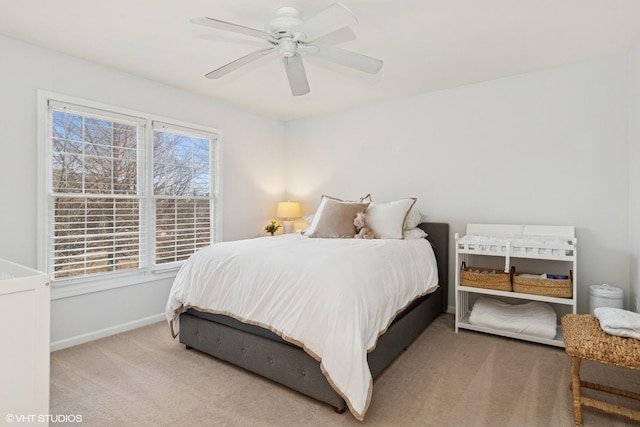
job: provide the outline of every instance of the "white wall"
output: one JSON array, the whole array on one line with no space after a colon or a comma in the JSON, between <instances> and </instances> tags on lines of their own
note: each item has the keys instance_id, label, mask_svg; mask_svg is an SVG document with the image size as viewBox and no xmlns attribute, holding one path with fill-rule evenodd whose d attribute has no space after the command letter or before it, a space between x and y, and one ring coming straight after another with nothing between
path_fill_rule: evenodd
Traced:
<instances>
[{"instance_id":1,"label":"white wall","mask_svg":"<svg viewBox=\"0 0 640 427\"><path fill-rule=\"evenodd\" d=\"M632 307L636 299L640 299L640 40L638 38L629 55L629 171L629 184L630 215L629 222L630 226L631 258L631 296L632 308L637 312L639 307Z\"/></svg>"},{"instance_id":2,"label":"white wall","mask_svg":"<svg viewBox=\"0 0 640 427\"><path fill-rule=\"evenodd\" d=\"M351 199L370 192L374 200L382 202L409 196L418 196L417 206L432 220L450 223L452 237L455 232L463 234L467 223L554 224L576 226L579 252L579 311L588 311L588 285L607 283L621 287L629 296L629 166L627 158L627 57L615 57L501 79L374 105L333 115L290 122L285 130L288 146L287 194L305 201L303 214L312 213L323 193ZM453 290L451 285L448 304L453 305ZM450 262L451 278L455 266Z\"/></svg>"},{"instance_id":3,"label":"white wall","mask_svg":"<svg viewBox=\"0 0 640 427\"><path fill-rule=\"evenodd\" d=\"M637 43L629 57L610 58L477 84L352 110L338 114L286 123L274 121L216 103L210 99L0 36L0 50L5 66L0 69L0 113L4 119L0 132L0 256L36 268L37 246L36 221L37 157L36 116L36 93L38 88L223 129L223 159L224 239L229 240L257 236L283 195L286 181L288 196L302 200L304 215L313 212L322 193L350 198L373 192L374 200L384 201L407 196L418 196L418 207L433 221L450 222L453 232L463 232L467 222L490 222L576 225L579 241L580 312L588 308L588 286L605 282L624 288L628 308L630 294L640 295L639 263L640 227L634 220L640 213L640 48ZM52 342L60 348L155 320L162 314L171 280L167 279L86 295L52 301ZM285 159L272 154L285 151Z\"/></svg>"},{"instance_id":4,"label":"white wall","mask_svg":"<svg viewBox=\"0 0 640 427\"><path fill-rule=\"evenodd\" d=\"M227 240L256 236L284 193L284 159L271 153L283 151L284 123L267 119L219 104L207 98L4 37L0 37L0 51L3 65L0 70L0 115L3 119L0 129L0 237L0 256L33 268L37 267L37 205L37 90L41 89L221 129L223 133L223 238ZM55 348L158 319L158 314L163 313L171 281L166 279L98 293L52 301L52 340Z\"/></svg>"}]
</instances>

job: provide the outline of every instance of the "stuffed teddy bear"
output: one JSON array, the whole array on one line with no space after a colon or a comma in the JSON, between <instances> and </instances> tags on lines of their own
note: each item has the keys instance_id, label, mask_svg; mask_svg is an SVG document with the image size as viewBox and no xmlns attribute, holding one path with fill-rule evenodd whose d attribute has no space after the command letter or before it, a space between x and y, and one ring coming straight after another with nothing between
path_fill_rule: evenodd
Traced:
<instances>
[{"instance_id":1,"label":"stuffed teddy bear","mask_svg":"<svg viewBox=\"0 0 640 427\"><path fill-rule=\"evenodd\" d=\"M365 214L361 212L356 215L354 221L354 225L358 233L353 237L364 239L376 239L376 236L373 230L367 226Z\"/></svg>"}]
</instances>

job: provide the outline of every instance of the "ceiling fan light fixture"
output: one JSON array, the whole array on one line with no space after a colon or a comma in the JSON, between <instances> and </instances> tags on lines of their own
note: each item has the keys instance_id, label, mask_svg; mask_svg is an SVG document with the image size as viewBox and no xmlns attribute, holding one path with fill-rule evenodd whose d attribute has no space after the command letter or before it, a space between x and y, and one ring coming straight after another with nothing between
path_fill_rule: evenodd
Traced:
<instances>
[{"instance_id":1,"label":"ceiling fan light fixture","mask_svg":"<svg viewBox=\"0 0 640 427\"><path fill-rule=\"evenodd\" d=\"M278 41L279 51L283 56L288 57L295 55L298 47L298 43L287 37L288 38L283 38Z\"/></svg>"}]
</instances>

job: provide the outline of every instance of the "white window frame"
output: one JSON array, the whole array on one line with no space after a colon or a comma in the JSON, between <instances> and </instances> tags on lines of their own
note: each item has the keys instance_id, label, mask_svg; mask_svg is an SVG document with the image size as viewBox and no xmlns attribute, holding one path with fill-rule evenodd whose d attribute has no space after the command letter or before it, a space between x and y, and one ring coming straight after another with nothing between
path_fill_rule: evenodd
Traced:
<instances>
[{"instance_id":1,"label":"white window frame","mask_svg":"<svg viewBox=\"0 0 640 427\"><path fill-rule=\"evenodd\" d=\"M138 166L140 193L142 200L144 216L141 223L141 232L143 236L142 246L146 252L144 264L140 269L107 274L107 277L101 275L52 280L52 299L62 298L153 281L172 278L184 261L158 265L154 265L155 237L155 213L152 208L153 192L152 188L153 176L153 139L154 123L163 123L174 128L187 130L214 138L210 154L211 176L210 239L212 243L222 241L222 160L222 133L220 129L195 124L152 114L78 98L43 90L38 90L38 220L38 270L49 272L48 260L49 240L49 197L52 177L51 150L49 134L49 102L72 104L88 109L92 109L141 119L144 123L144 133L139 136L140 142L138 159L144 158L144 163Z\"/></svg>"},{"instance_id":2,"label":"white window frame","mask_svg":"<svg viewBox=\"0 0 640 427\"><path fill-rule=\"evenodd\" d=\"M218 153L215 149L217 142L217 136L212 136L211 132L205 132L201 130L179 125L174 122L165 122L157 120L153 120L151 124L152 126L152 135L156 130L165 129L163 131L208 139L213 139L214 148L210 151L209 161L210 167L213 171L218 162L217 157ZM167 198L171 198L171 195L164 195L150 194L149 200L151 205L149 209L153 218L150 222L155 225L156 214L155 210L156 204L158 199ZM185 261L174 261L169 263L157 264L153 263L152 268L156 271L179 268ZM218 225L215 220L214 208L210 208L209 215L209 219L211 227L211 239L215 240L215 236L218 230ZM215 174L211 174L210 179L210 193L217 193L216 189L219 175ZM156 249L156 232L149 232L153 248ZM208 197L214 205L217 203L217 197ZM149 175L150 183L153 183L153 171L151 170ZM194 196L191 200L195 200L201 197ZM150 189L154 184L150 184Z\"/></svg>"}]
</instances>

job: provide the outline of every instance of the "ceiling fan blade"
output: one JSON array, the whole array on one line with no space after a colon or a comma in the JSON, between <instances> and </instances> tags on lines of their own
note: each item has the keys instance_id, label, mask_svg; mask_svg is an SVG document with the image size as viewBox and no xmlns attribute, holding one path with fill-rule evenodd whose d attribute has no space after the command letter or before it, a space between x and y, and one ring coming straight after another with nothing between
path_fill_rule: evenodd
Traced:
<instances>
[{"instance_id":1,"label":"ceiling fan blade","mask_svg":"<svg viewBox=\"0 0 640 427\"><path fill-rule=\"evenodd\" d=\"M283 61L293 96L298 96L306 94L310 92L310 89L301 56L297 54L290 56L284 56Z\"/></svg>"},{"instance_id":2,"label":"ceiling fan blade","mask_svg":"<svg viewBox=\"0 0 640 427\"><path fill-rule=\"evenodd\" d=\"M212 79L216 79L221 77L266 55L276 50L278 48L276 47L269 48L253 52L245 56L231 62L221 67L206 74L205 77Z\"/></svg>"},{"instance_id":3,"label":"ceiling fan blade","mask_svg":"<svg viewBox=\"0 0 640 427\"><path fill-rule=\"evenodd\" d=\"M379 59L374 58L358 53L331 46L325 46L309 45L307 46L318 48L307 50L311 54L333 62L371 74L375 74L380 71L383 65L383 61Z\"/></svg>"},{"instance_id":4,"label":"ceiling fan blade","mask_svg":"<svg viewBox=\"0 0 640 427\"><path fill-rule=\"evenodd\" d=\"M266 32L259 30L223 21L206 17L201 18L194 18L190 20L191 23L210 27L217 29L223 30L251 36L273 41L275 41L272 35Z\"/></svg>"},{"instance_id":5,"label":"ceiling fan blade","mask_svg":"<svg viewBox=\"0 0 640 427\"><path fill-rule=\"evenodd\" d=\"M306 36L301 39L303 41L313 41L320 37L355 23L357 19L350 10L340 3L335 3L306 20L293 29L294 33L302 33Z\"/></svg>"}]
</instances>

